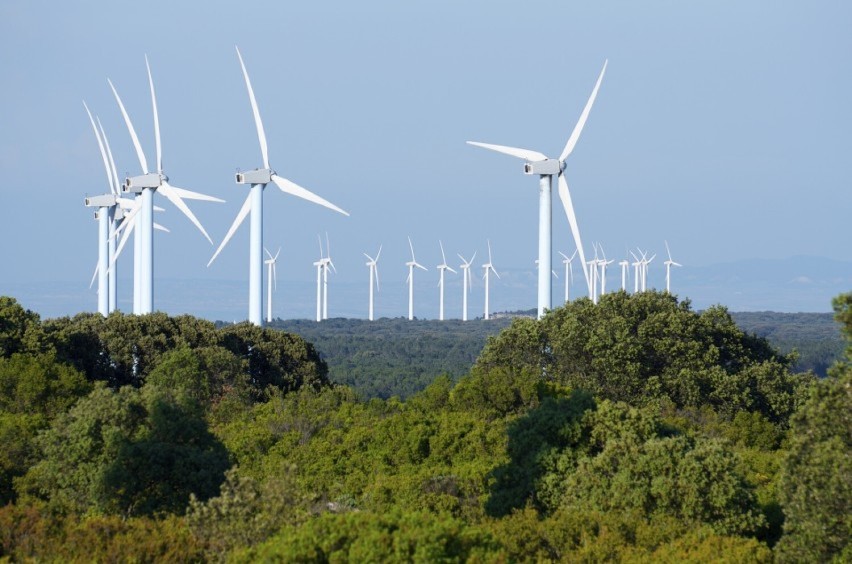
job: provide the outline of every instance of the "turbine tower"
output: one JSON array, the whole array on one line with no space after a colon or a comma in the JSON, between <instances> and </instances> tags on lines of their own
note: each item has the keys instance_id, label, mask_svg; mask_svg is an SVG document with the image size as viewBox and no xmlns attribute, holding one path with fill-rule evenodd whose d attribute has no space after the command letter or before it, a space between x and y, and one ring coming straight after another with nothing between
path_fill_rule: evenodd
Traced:
<instances>
[{"instance_id":1,"label":"turbine tower","mask_svg":"<svg viewBox=\"0 0 852 564\"><path fill-rule=\"evenodd\" d=\"M262 275L263 189L271 181L284 193L293 195L323 206L348 216L348 213L306 189L280 176L270 168L266 137L256 101L246 68L238 48L236 49L248 92L258 136L264 168L236 173L236 184L251 184L249 194L222 242L208 263L209 267L251 211L251 218L249 260L249 308L248 317L250 322L258 326L262 326Z\"/></svg>"},{"instance_id":2,"label":"turbine tower","mask_svg":"<svg viewBox=\"0 0 852 564\"><path fill-rule=\"evenodd\" d=\"M668 259L664 263L666 270L666 292L670 294L670 270L672 266L681 267L682 265L672 260L671 254L666 240L665 243Z\"/></svg>"},{"instance_id":3,"label":"turbine tower","mask_svg":"<svg viewBox=\"0 0 852 564\"><path fill-rule=\"evenodd\" d=\"M329 267L337 272L330 257L330 247L327 234L326 254L324 257L322 246L321 237L318 235L320 251L320 259L312 264L317 267L317 313L316 317L318 322L328 318L328 271Z\"/></svg>"},{"instance_id":4,"label":"turbine tower","mask_svg":"<svg viewBox=\"0 0 852 564\"><path fill-rule=\"evenodd\" d=\"M192 221L212 245L212 240L196 217L183 200L190 199L218 202L222 203L224 200L175 187L170 185L162 167L162 148L156 98L150 66L146 55L145 59L149 82L153 110L157 171L149 172L148 164L132 123L113 83L108 80L132 139L143 174L125 179L123 192L141 194L141 203L139 213L141 217L138 221L138 232L140 240L138 244L140 269L138 281L140 286L139 301L139 313L144 314L153 312L153 260L154 250L153 233L154 229L153 212L153 195L156 190L168 199Z\"/></svg>"},{"instance_id":5,"label":"turbine tower","mask_svg":"<svg viewBox=\"0 0 852 564\"><path fill-rule=\"evenodd\" d=\"M641 283L641 288L644 293L647 288L647 281L648 265L653 261L657 254L652 255L650 259L646 259L646 253L643 252L642 255L641 274L642 278Z\"/></svg>"},{"instance_id":6,"label":"turbine tower","mask_svg":"<svg viewBox=\"0 0 852 564\"><path fill-rule=\"evenodd\" d=\"M569 259L569 257L560 251L559 253L563 258L563 264L565 264L565 303L570 302L570 287L573 283L573 269L572 262L577 254L577 250L574 252Z\"/></svg>"},{"instance_id":7,"label":"turbine tower","mask_svg":"<svg viewBox=\"0 0 852 564\"><path fill-rule=\"evenodd\" d=\"M281 250L280 246L274 257L265 247L264 250L269 258L265 262L268 268L267 285L268 289L267 302L267 318L266 320L269 324L272 320L272 295L273 285L277 291L277 275L276 262Z\"/></svg>"},{"instance_id":8,"label":"turbine tower","mask_svg":"<svg viewBox=\"0 0 852 564\"><path fill-rule=\"evenodd\" d=\"M490 318L489 309L489 272L493 272L499 280L500 276L494 268L493 269L490 240L487 241L488 247L488 263L481 265L484 270L485 291L484 319L487 320Z\"/></svg>"},{"instance_id":9,"label":"turbine tower","mask_svg":"<svg viewBox=\"0 0 852 564\"><path fill-rule=\"evenodd\" d=\"M440 274L439 285L439 320L444 320L444 281L445 271L448 270L454 273L458 273L447 264L443 247L441 242L439 239L439 244L441 249L442 259L442 263L437 266Z\"/></svg>"},{"instance_id":10,"label":"turbine tower","mask_svg":"<svg viewBox=\"0 0 852 564\"><path fill-rule=\"evenodd\" d=\"M539 174L539 238L538 289L538 318L542 318L546 309L551 309L552 289L550 274L551 270L552 236L552 217L551 208L553 175L557 175L558 189L579 254L587 285L591 287L578 226L567 182L564 177L565 161L574 149L587 119L597 94L607 66L606 61L599 77L574 129L558 159L552 159L539 152L525 149L468 141L469 144L509 155L525 160L524 174Z\"/></svg>"},{"instance_id":11,"label":"turbine tower","mask_svg":"<svg viewBox=\"0 0 852 564\"><path fill-rule=\"evenodd\" d=\"M467 296L472 286L472 282L469 269L476 255L475 251L473 255L469 261L464 258L460 253L458 255L463 264L459 267L463 270L463 311L462 320L467 322Z\"/></svg>"},{"instance_id":12,"label":"turbine tower","mask_svg":"<svg viewBox=\"0 0 852 564\"><path fill-rule=\"evenodd\" d=\"M365 253L362 254L369 260L366 264L369 268L369 300L368 319L373 322L374 319L374 295L373 284L375 280L376 291L379 291L379 278L377 268L377 262L380 256L382 250L382 246L380 243L380 247L374 259Z\"/></svg>"},{"instance_id":13,"label":"turbine tower","mask_svg":"<svg viewBox=\"0 0 852 564\"><path fill-rule=\"evenodd\" d=\"M411 251L411 261L405 263L409 270L407 279L406 280L409 286L409 296L408 319L413 321L413 297L414 275L414 268L416 267L426 271L426 268L416 262L414 254L413 245L409 235L408 240Z\"/></svg>"}]
</instances>

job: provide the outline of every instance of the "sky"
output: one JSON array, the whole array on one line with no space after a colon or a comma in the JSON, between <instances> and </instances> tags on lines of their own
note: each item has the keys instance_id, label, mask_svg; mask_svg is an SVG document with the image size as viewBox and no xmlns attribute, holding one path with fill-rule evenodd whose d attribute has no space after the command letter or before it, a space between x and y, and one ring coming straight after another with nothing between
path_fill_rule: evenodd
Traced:
<instances>
[{"instance_id":1,"label":"sky","mask_svg":"<svg viewBox=\"0 0 852 564\"><path fill-rule=\"evenodd\" d=\"M106 80L110 77L123 99L150 162L154 159L153 121L144 58L149 57L157 93L165 170L173 185L217 196L227 203L189 202L214 241L213 247L180 212L158 195L158 221L172 231L155 238L155 305L204 316L214 315L209 307L182 297L218 283L239 295L216 294L216 303L247 303L248 227L245 223L209 269L206 265L247 196L247 187L234 184L234 172L261 166L261 154L235 47L241 48L266 130L272 169L350 212L348 218L266 187L264 243L273 253L281 246L277 279L291 289L292 316L312 309L318 234L328 235L337 272L332 283L361 289L342 312L366 309L367 259L383 246L379 267L386 303L405 304L409 235L418 261L431 269L416 275L417 291L434 294L442 240L451 266L475 251L480 265L490 240L496 269L510 274L492 287L494 308L535 307L534 264L537 252L538 179L522 173L522 161L466 145L467 139L523 147L558 157L606 60L610 61L598 97L566 172L587 254L595 241L614 259L639 246L663 257L667 240L675 259L686 268L814 256L839 264L841 290L852 286L850 155L852 151L852 4L845 1L565 1L295 2L62 2L3 0L0 13L0 294L25 291L37 303L37 287L64 288L70 298L45 314L96 310L96 293L87 287L97 260L97 225L82 199L107 191L106 177L82 101L102 120L122 177L141 173L131 141ZM574 245L561 204L554 193L553 250L572 254ZM120 266L121 301L129 298L130 253ZM385 315L405 315L405 305L394 306ZM662 259L651 275L662 285ZM764 307L784 311L784 302Z\"/></svg>"}]
</instances>

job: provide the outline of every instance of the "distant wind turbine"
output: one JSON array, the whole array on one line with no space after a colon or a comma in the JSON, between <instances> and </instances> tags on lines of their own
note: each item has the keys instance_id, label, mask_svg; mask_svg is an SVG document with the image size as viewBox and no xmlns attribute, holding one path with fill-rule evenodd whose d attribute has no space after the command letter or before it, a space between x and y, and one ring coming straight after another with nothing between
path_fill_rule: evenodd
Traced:
<instances>
[{"instance_id":1,"label":"distant wind turbine","mask_svg":"<svg viewBox=\"0 0 852 564\"><path fill-rule=\"evenodd\" d=\"M629 268L630 264L628 260L624 259L618 263L621 268L621 290L626 292L626 288Z\"/></svg>"},{"instance_id":2,"label":"distant wind turbine","mask_svg":"<svg viewBox=\"0 0 852 564\"><path fill-rule=\"evenodd\" d=\"M377 267L377 263L382 250L382 246L380 243L380 247L375 257L375 258L363 253L368 260L366 264L369 268L369 301L368 318L370 321L374 320L374 292L373 285L375 280L376 291L379 291L379 279Z\"/></svg>"},{"instance_id":3,"label":"distant wind turbine","mask_svg":"<svg viewBox=\"0 0 852 564\"><path fill-rule=\"evenodd\" d=\"M413 321L414 313L413 305L414 303L413 297L414 277L414 268L416 267L426 271L427 269L418 263L416 261L413 246L409 235L408 240L411 251L411 260L405 263L408 268L408 276L406 280L409 286L409 296L408 319Z\"/></svg>"},{"instance_id":4,"label":"distant wind turbine","mask_svg":"<svg viewBox=\"0 0 852 564\"><path fill-rule=\"evenodd\" d=\"M439 241L442 257L442 263L437 266L440 275L439 282L439 320L444 320L444 283L445 271L448 270L454 273L458 273L447 264L443 247L440 239Z\"/></svg>"},{"instance_id":5,"label":"distant wind turbine","mask_svg":"<svg viewBox=\"0 0 852 564\"><path fill-rule=\"evenodd\" d=\"M563 258L563 264L565 264L565 303L570 302L570 287L573 283L573 269L572 262L577 254L577 250L574 252L569 259L569 257L560 251L559 253Z\"/></svg>"},{"instance_id":6,"label":"distant wind turbine","mask_svg":"<svg viewBox=\"0 0 852 564\"><path fill-rule=\"evenodd\" d=\"M599 77L574 129L558 159L552 159L541 153L531 150L484 143L467 141L469 144L516 157L525 160L524 173L540 175L539 188L539 244L538 285L538 318L541 318L546 310L551 308L552 292L550 273L552 269L551 264L552 242L551 238L552 226L551 202L552 198L552 179L556 174L558 182L558 189L579 254L587 285L590 285L590 281L577 222L567 182L564 177L565 161L574 149L587 119L597 94L607 66L606 61Z\"/></svg>"},{"instance_id":7,"label":"distant wind turbine","mask_svg":"<svg viewBox=\"0 0 852 564\"><path fill-rule=\"evenodd\" d=\"M272 321L272 295L273 285L277 291L277 275L276 262L281 249L280 246L274 257L265 247L264 250L269 258L265 262L268 267L267 288L268 286L267 307L267 321L268 323Z\"/></svg>"},{"instance_id":8,"label":"distant wind turbine","mask_svg":"<svg viewBox=\"0 0 852 564\"><path fill-rule=\"evenodd\" d=\"M466 260L460 253L458 255L462 262L461 268L463 273L463 311L462 320L467 321L467 301L468 294L472 286L472 281L469 269L476 255L475 251L470 260Z\"/></svg>"},{"instance_id":9,"label":"distant wind turbine","mask_svg":"<svg viewBox=\"0 0 852 564\"><path fill-rule=\"evenodd\" d=\"M603 296L606 292L606 270L607 266L613 263L614 259L607 260L602 245L599 245L600 250L603 257L599 262L601 270L600 296Z\"/></svg>"},{"instance_id":10,"label":"distant wind turbine","mask_svg":"<svg viewBox=\"0 0 852 564\"><path fill-rule=\"evenodd\" d=\"M263 191L268 183L273 182L282 192L293 195L323 206L347 216L350 215L333 204L291 181L280 176L270 168L266 137L253 90L246 68L238 48L236 49L248 92L259 140L263 164L263 168L236 173L236 184L250 184L251 188L248 196L222 242L208 263L209 267L251 211L249 263L249 308L248 317L250 322L258 326L262 325L262 301Z\"/></svg>"},{"instance_id":11,"label":"distant wind turbine","mask_svg":"<svg viewBox=\"0 0 852 564\"><path fill-rule=\"evenodd\" d=\"M668 259L664 263L666 270L666 292L670 293L670 271L672 266L681 267L682 265L672 260L671 254L666 240L665 243Z\"/></svg>"},{"instance_id":12,"label":"distant wind turbine","mask_svg":"<svg viewBox=\"0 0 852 564\"><path fill-rule=\"evenodd\" d=\"M490 244L490 240L487 241L488 249L488 262L482 265L484 271L485 291L484 314L484 319L487 320L490 318L489 295L489 272L493 272L499 280L500 276L494 268L492 262L492 257Z\"/></svg>"}]
</instances>

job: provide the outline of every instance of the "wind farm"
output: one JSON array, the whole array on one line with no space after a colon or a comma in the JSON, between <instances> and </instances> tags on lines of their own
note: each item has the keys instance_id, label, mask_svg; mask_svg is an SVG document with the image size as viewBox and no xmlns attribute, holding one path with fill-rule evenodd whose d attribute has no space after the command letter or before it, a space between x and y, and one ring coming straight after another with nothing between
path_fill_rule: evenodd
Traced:
<instances>
[{"instance_id":1,"label":"wind farm","mask_svg":"<svg viewBox=\"0 0 852 564\"><path fill-rule=\"evenodd\" d=\"M0 142L0 556L10 561L538 561L542 560L828 562L849 552L850 497L843 414L849 412L852 256L848 243L850 126L852 5L843 2L653 3L336 2L110 3L39 3L11 0L0 5L4 47Z\"/></svg>"}]
</instances>

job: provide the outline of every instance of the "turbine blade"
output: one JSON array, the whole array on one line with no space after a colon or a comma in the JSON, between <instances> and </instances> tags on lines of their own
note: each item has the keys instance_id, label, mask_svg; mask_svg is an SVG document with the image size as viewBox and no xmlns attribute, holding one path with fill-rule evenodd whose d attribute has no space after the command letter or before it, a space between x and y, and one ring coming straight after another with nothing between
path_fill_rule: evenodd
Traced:
<instances>
[{"instance_id":1,"label":"turbine blade","mask_svg":"<svg viewBox=\"0 0 852 564\"><path fill-rule=\"evenodd\" d=\"M270 260L274 260L273 259L272 255L268 250L264 245L263 249L265 253L266 253Z\"/></svg>"},{"instance_id":2,"label":"turbine blade","mask_svg":"<svg viewBox=\"0 0 852 564\"><path fill-rule=\"evenodd\" d=\"M269 169L269 164L267 142L262 122L253 90L245 65L238 47L236 49L246 84L251 104L258 135L263 160L264 168Z\"/></svg>"},{"instance_id":3,"label":"turbine blade","mask_svg":"<svg viewBox=\"0 0 852 564\"><path fill-rule=\"evenodd\" d=\"M273 287L277 292L277 269L275 264L273 261L272 266L273 283Z\"/></svg>"},{"instance_id":4,"label":"turbine blade","mask_svg":"<svg viewBox=\"0 0 852 564\"><path fill-rule=\"evenodd\" d=\"M548 159L543 153L527 149L510 147L501 145L482 143L481 142L467 141L467 144L491 150L519 158L532 162L543 161Z\"/></svg>"},{"instance_id":5,"label":"turbine blade","mask_svg":"<svg viewBox=\"0 0 852 564\"><path fill-rule=\"evenodd\" d=\"M85 108L97 140L104 167L107 175L110 191L113 192L113 187L112 176L103 142L92 115L84 100L83 102L84 108Z\"/></svg>"},{"instance_id":6,"label":"turbine blade","mask_svg":"<svg viewBox=\"0 0 852 564\"><path fill-rule=\"evenodd\" d=\"M108 78L108 82L118 103L121 112L132 139L136 153L144 174L148 174L149 172L146 158L142 150L141 145L125 108L112 82Z\"/></svg>"},{"instance_id":7,"label":"turbine blade","mask_svg":"<svg viewBox=\"0 0 852 564\"><path fill-rule=\"evenodd\" d=\"M500 278L500 276L498 272L492 266L491 268L492 272L496 275L499 280Z\"/></svg>"},{"instance_id":8,"label":"turbine blade","mask_svg":"<svg viewBox=\"0 0 852 564\"><path fill-rule=\"evenodd\" d=\"M323 206L347 216L350 214L333 204L289 180L274 174L272 177L273 182L284 192Z\"/></svg>"},{"instance_id":9,"label":"turbine blade","mask_svg":"<svg viewBox=\"0 0 852 564\"><path fill-rule=\"evenodd\" d=\"M89 289L91 289L98 274L99 268L99 263L97 263L92 277L90 282Z\"/></svg>"},{"instance_id":10,"label":"turbine blade","mask_svg":"<svg viewBox=\"0 0 852 564\"><path fill-rule=\"evenodd\" d=\"M108 272L112 270L114 264L117 260L121 253L126 243L129 238L130 233L132 233L136 226L135 216L134 218L127 221L122 225L127 225L127 229L124 232L120 240L109 266Z\"/></svg>"},{"instance_id":11,"label":"turbine blade","mask_svg":"<svg viewBox=\"0 0 852 564\"><path fill-rule=\"evenodd\" d=\"M221 203L225 203L225 200L215 197L184 189L171 185L170 188L176 194L183 199L205 201Z\"/></svg>"},{"instance_id":12,"label":"turbine blade","mask_svg":"<svg viewBox=\"0 0 852 564\"><path fill-rule=\"evenodd\" d=\"M153 225L154 229L159 230L165 232L170 232L170 230L160 224L156 223L153 223Z\"/></svg>"},{"instance_id":13,"label":"turbine blade","mask_svg":"<svg viewBox=\"0 0 852 564\"><path fill-rule=\"evenodd\" d=\"M376 281L376 286L378 292L380 290L379 277L377 265L375 265L373 270L374 270L375 279Z\"/></svg>"},{"instance_id":14,"label":"turbine blade","mask_svg":"<svg viewBox=\"0 0 852 564\"><path fill-rule=\"evenodd\" d=\"M664 240L665 245L668 257L668 258L671 262L672 259L668 244L667 245L667 241Z\"/></svg>"},{"instance_id":15,"label":"turbine blade","mask_svg":"<svg viewBox=\"0 0 852 564\"><path fill-rule=\"evenodd\" d=\"M450 267L445 263L445 268L451 272L454 272L452 273L457 274L457 271L456 271Z\"/></svg>"},{"instance_id":16,"label":"turbine blade","mask_svg":"<svg viewBox=\"0 0 852 564\"><path fill-rule=\"evenodd\" d=\"M376 262L378 261L382 251L382 244L380 244L380 247L376 256L375 261Z\"/></svg>"},{"instance_id":17,"label":"turbine blade","mask_svg":"<svg viewBox=\"0 0 852 564\"><path fill-rule=\"evenodd\" d=\"M580 256L580 263L589 289L591 292L591 284L584 254L581 240L576 218L567 183L562 173L558 174L558 191L564 207L574 239L577 250Z\"/></svg>"},{"instance_id":18,"label":"turbine blade","mask_svg":"<svg viewBox=\"0 0 852 564\"><path fill-rule=\"evenodd\" d=\"M277 259L280 253L281 249L280 245L274 257L273 258L273 262L277 261Z\"/></svg>"},{"instance_id":19,"label":"turbine blade","mask_svg":"<svg viewBox=\"0 0 852 564\"><path fill-rule=\"evenodd\" d=\"M111 169L113 186L112 191L117 197L121 192L120 182L115 163L108 140L103 127L98 117L97 119L98 125L103 139Z\"/></svg>"},{"instance_id":20,"label":"turbine blade","mask_svg":"<svg viewBox=\"0 0 852 564\"><path fill-rule=\"evenodd\" d=\"M488 260L489 266L492 262L492 257L490 244L490 240L487 240L488 252Z\"/></svg>"},{"instance_id":21,"label":"turbine blade","mask_svg":"<svg viewBox=\"0 0 852 564\"><path fill-rule=\"evenodd\" d=\"M251 209L251 194L249 194L222 242L210 260L207 265L209 267L233 235L239 226L245 219Z\"/></svg>"},{"instance_id":22,"label":"turbine blade","mask_svg":"<svg viewBox=\"0 0 852 564\"><path fill-rule=\"evenodd\" d=\"M444 251L443 246L441 241L439 239L439 244L441 249L442 257L442 264L446 265L446 260Z\"/></svg>"},{"instance_id":23,"label":"turbine blade","mask_svg":"<svg viewBox=\"0 0 852 564\"><path fill-rule=\"evenodd\" d=\"M591 94L572 133L565 146L558 160L562 161L570 155L574 148L578 140L589 114L596 97L609 60L606 60Z\"/></svg>"},{"instance_id":24,"label":"turbine blade","mask_svg":"<svg viewBox=\"0 0 852 564\"><path fill-rule=\"evenodd\" d=\"M167 197L177 208L185 214L202 233L212 246L213 244L212 240L199 221L190 209L183 201L182 199L167 182L163 181L158 189L158 192Z\"/></svg>"},{"instance_id":25,"label":"turbine blade","mask_svg":"<svg viewBox=\"0 0 852 564\"><path fill-rule=\"evenodd\" d=\"M427 269L418 263L416 263L413 265L425 271L427 270Z\"/></svg>"},{"instance_id":26,"label":"turbine blade","mask_svg":"<svg viewBox=\"0 0 852 564\"><path fill-rule=\"evenodd\" d=\"M160 130L155 92L151 71L147 55L145 55L145 61L148 74L153 110L154 124L156 151L157 172L162 172L162 156Z\"/></svg>"},{"instance_id":27,"label":"turbine blade","mask_svg":"<svg viewBox=\"0 0 852 564\"><path fill-rule=\"evenodd\" d=\"M134 206L130 210L130 211L124 218L121 223L116 229L113 237L117 236L126 226L132 228L135 223L135 219L141 208L141 204L136 204L134 199Z\"/></svg>"}]
</instances>

